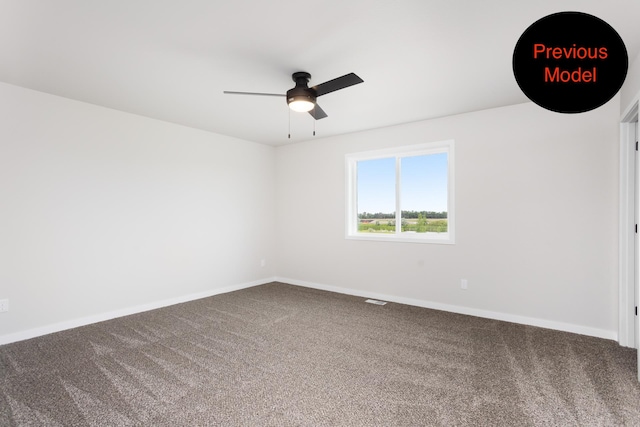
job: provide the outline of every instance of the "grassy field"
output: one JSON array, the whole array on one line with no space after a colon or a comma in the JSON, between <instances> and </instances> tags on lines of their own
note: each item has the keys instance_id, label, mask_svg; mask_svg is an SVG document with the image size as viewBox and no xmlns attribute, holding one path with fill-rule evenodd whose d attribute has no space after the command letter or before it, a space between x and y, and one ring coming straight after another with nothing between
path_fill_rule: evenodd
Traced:
<instances>
[{"instance_id":1,"label":"grassy field","mask_svg":"<svg viewBox=\"0 0 640 427\"><path fill-rule=\"evenodd\" d=\"M409 219L407 220L403 220L402 227L402 232L415 232L419 233L430 232L447 232L448 228L448 219L427 219L420 225L418 219ZM373 220L360 220L358 227L359 232L368 233L394 233L396 229L395 220L379 219L375 219Z\"/></svg>"}]
</instances>

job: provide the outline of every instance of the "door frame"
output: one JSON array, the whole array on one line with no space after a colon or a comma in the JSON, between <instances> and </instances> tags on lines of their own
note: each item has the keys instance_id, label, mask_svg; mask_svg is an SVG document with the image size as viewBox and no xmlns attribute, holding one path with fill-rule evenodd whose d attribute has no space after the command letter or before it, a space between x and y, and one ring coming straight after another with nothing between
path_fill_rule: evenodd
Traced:
<instances>
[{"instance_id":1,"label":"door frame","mask_svg":"<svg viewBox=\"0 0 640 427\"><path fill-rule=\"evenodd\" d=\"M638 283L635 272L636 262L640 261L636 253L635 244L636 235L635 231L636 219L636 194L637 188L640 184L636 181L636 152L635 147L639 105L637 100L623 116L620 125L620 194L619 231L619 318L618 341L621 346L635 348L638 330L635 312Z\"/></svg>"}]
</instances>

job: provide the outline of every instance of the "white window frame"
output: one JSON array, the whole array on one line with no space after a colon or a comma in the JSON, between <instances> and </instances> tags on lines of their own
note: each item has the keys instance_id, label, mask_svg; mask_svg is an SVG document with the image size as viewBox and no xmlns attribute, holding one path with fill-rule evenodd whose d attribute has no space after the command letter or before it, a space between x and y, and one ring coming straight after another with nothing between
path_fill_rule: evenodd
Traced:
<instances>
[{"instance_id":1,"label":"white window frame","mask_svg":"<svg viewBox=\"0 0 640 427\"><path fill-rule=\"evenodd\" d=\"M346 202L345 239L380 241L418 243L455 244L455 216L454 203L455 199L454 170L454 140L441 141L349 154L345 155L346 171ZM448 190L447 211L448 229L447 233L437 233L433 232L421 233L401 233L401 181L400 158L433 154L447 153ZM397 226L395 234L371 233L358 233L357 193L357 161L370 160L396 157L396 222Z\"/></svg>"}]
</instances>

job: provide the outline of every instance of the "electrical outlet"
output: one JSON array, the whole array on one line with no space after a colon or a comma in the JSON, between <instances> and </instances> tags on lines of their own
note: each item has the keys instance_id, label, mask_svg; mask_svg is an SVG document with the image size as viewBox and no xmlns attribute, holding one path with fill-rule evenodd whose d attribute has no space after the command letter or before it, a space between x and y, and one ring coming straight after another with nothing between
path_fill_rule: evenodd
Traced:
<instances>
[{"instance_id":1,"label":"electrical outlet","mask_svg":"<svg viewBox=\"0 0 640 427\"><path fill-rule=\"evenodd\" d=\"M461 279L461 289L463 290L467 290L468 288L468 283L467 279Z\"/></svg>"},{"instance_id":2,"label":"electrical outlet","mask_svg":"<svg viewBox=\"0 0 640 427\"><path fill-rule=\"evenodd\" d=\"M3 299L1 300L0 301L0 312L5 312L9 311L9 300L7 299Z\"/></svg>"}]
</instances>

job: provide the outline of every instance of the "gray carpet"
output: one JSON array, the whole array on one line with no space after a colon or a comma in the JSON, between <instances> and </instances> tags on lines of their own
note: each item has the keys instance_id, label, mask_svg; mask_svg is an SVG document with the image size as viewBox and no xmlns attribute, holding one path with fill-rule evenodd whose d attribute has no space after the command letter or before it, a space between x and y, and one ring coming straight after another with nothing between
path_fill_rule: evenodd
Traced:
<instances>
[{"instance_id":1,"label":"gray carpet","mask_svg":"<svg viewBox=\"0 0 640 427\"><path fill-rule=\"evenodd\" d=\"M383 307L364 303L364 299L277 283L273 283L45 336L0 347L0 426L9 426L357 426L540 426L640 425L640 387L636 379L635 352L612 341L390 303Z\"/></svg>"}]
</instances>

